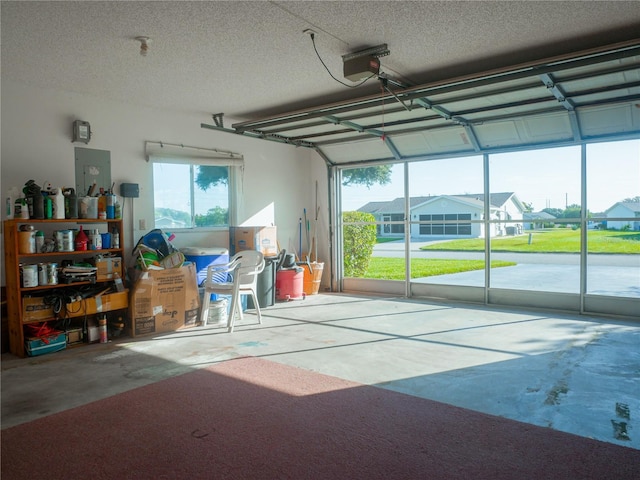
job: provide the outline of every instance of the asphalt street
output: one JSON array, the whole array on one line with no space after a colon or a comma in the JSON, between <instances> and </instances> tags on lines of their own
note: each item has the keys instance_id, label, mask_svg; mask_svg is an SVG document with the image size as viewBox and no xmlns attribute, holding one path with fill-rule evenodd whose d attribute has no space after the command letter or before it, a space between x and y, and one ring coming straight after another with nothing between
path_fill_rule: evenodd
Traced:
<instances>
[{"instance_id":1,"label":"asphalt street","mask_svg":"<svg viewBox=\"0 0 640 480\"><path fill-rule=\"evenodd\" d=\"M492 252L491 259L516 262L517 266L496 268L490 271L490 287L568 293L579 293L580 279L580 254L513 253ZM640 255L624 255L590 254L587 258L587 294L640 298ZM416 282L453 285L483 286L485 277L483 270L428 277L412 280ZM423 251L419 247L435 242L412 242L410 250L411 258L441 258L483 260L484 256L483 252L465 252ZM377 244L374 248L373 256L400 258L404 257L404 241Z\"/></svg>"}]
</instances>

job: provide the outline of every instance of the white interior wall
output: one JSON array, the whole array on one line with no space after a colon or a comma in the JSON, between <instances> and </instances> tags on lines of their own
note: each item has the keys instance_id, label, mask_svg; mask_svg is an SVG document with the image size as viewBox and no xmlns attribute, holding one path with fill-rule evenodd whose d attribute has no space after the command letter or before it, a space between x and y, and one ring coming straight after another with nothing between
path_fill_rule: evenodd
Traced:
<instances>
[{"instance_id":1,"label":"white interior wall","mask_svg":"<svg viewBox=\"0 0 640 480\"><path fill-rule=\"evenodd\" d=\"M139 183L141 198L126 200L123 210L126 239L125 248L129 251L137 240L153 227L152 166L144 159L144 142L148 140L233 151L244 155L245 165L239 223L250 224L252 219L260 218L264 222L271 217L278 230L278 240L282 248L290 249L298 245L298 221L306 207L309 215L315 208L315 181L319 181L319 199L322 217L318 223L318 238L327 239L327 184L325 162L313 151L201 128L200 123L213 124L210 114L203 112L164 111L66 92L35 88L3 81L1 87L1 188L4 193L12 186L22 187L31 178L41 185L47 181L56 186L71 186L75 184L74 148L78 146L111 151L111 176L118 194L120 182ZM228 231L176 231L175 246L228 247ZM71 125L76 118L91 123L92 137L88 145L71 142ZM319 241L318 258L328 258L327 240ZM146 220L146 229L140 230L140 220ZM225 125L230 126L233 120L225 118ZM4 264L1 281L4 286Z\"/></svg>"}]
</instances>

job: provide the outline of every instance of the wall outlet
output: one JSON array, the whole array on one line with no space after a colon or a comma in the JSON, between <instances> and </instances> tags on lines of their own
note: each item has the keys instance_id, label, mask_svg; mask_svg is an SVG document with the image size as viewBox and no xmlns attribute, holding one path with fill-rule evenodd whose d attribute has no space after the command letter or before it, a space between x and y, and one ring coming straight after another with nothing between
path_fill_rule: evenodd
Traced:
<instances>
[{"instance_id":1,"label":"wall outlet","mask_svg":"<svg viewBox=\"0 0 640 480\"><path fill-rule=\"evenodd\" d=\"M144 219L140 219L139 222L139 229L142 230L146 230L146 220Z\"/></svg>"}]
</instances>

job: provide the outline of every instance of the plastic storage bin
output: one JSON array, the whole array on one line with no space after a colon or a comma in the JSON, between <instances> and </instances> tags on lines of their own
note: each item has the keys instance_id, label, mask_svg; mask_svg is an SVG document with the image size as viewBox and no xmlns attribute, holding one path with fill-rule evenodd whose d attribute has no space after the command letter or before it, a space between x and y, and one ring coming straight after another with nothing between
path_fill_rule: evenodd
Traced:
<instances>
[{"instance_id":1,"label":"plastic storage bin","mask_svg":"<svg viewBox=\"0 0 640 480\"><path fill-rule=\"evenodd\" d=\"M59 331L53 333L46 337L42 338L33 337L27 338L25 342L26 351L29 356L37 356L62 350L66 348L67 338L64 332Z\"/></svg>"},{"instance_id":2,"label":"plastic storage bin","mask_svg":"<svg viewBox=\"0 0 640 480\"><path fill-rule=\"evenodd\" d=\"M208 266L214 264L224 264L229 262L229 257L228 250L224 248L219 248L215 247L211 248L197 247L184 247L179 250L185 255L185 259L195 264L196 268L198 285L202 285L202 284L206 278Z\"/></svg>"}]
</instances>

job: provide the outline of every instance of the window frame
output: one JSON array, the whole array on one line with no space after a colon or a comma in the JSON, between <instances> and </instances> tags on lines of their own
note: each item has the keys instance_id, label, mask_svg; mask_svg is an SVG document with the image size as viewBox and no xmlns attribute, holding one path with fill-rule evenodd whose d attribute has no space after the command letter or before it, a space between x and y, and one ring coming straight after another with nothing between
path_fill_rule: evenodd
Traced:
<instances>
[{"instance_id":1,"label":"window frame","mask_svg":"<svg viewBox=\"0 0 640 480\"><path fill-rule=\"evenodd\" d=\"M147 161L156 164L188 165L190 181L189 190L191 209L190 213L191 225L187 227L177 228L171 230L194 231L208 231L226 229L236 224L239 214L244 166L243 155L233 152L195 147L186 147L182 145L168 144L161 142L146 142L145 147ZM195 225L194 199L195 187L195 166L222 166L228 168L228 181L227 185L228 205L228 212L227 225L200 226ZM153 200L154 222L154 228L158 228L155 224L155 193ZM155 185L155 174L153 180Z\"/></svg>"}]
</instances>

